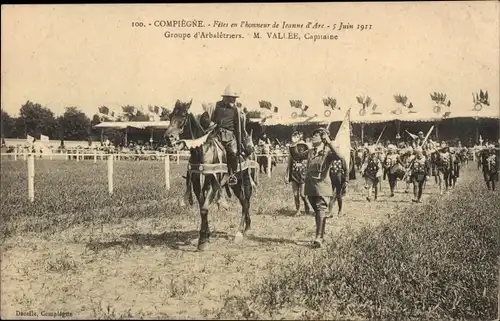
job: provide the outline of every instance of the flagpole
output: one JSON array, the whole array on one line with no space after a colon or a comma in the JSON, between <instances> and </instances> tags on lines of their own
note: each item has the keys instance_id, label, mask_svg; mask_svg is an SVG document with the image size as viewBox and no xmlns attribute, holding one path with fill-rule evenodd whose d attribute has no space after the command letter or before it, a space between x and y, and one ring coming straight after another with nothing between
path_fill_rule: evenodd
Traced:
<instances>
[{"instance_id":1,"label":"flagpole","mask_svg":"<svg viewBox=\"0 0 500 321\"><path fill-rule=\"evenodd\" d=\"M350 108L347 110L343 120L341 124L348 118L348 115L350 115L350 111L352 107L348 107ZM325 128L328 132L330 126L332 122L331 119L328 124ZM349 128L350 126L350 121L349 123Z\"/></svg>"},{"instance_id":2,"label":"flagpole","mask_svg":"<svg viewBox=\"0 0 500 321\"><path fill-rule=\"evenodd\" d=\"M387 125L385 125L382 132L381 133L378 138L375 145L377 145L379 142L381 138L383 133L384 133L385 130Z\"/></svg>"}]
</instances>

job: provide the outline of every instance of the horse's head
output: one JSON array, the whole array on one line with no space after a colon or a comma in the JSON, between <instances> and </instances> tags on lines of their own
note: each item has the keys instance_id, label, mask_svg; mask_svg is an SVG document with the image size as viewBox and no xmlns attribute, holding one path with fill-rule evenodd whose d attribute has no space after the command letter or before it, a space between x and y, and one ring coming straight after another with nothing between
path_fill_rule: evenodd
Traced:
<instances>
[{"instance_id":1,"label":"horse's head","mask_svg":"<svg viewBox=\"0 0 500 321\"><path fill-rule=\"evenodd\" d=\"M166 141L167 146L172 147L179 139L179 137L184 130L189 116L189 109L192 103L192 99L188 102L182 102L179 100L176 101L175 106L172 112L170 113L169 118L170 123L169 124L164 135L165 143Z\"/></svg>"}]
</instances>

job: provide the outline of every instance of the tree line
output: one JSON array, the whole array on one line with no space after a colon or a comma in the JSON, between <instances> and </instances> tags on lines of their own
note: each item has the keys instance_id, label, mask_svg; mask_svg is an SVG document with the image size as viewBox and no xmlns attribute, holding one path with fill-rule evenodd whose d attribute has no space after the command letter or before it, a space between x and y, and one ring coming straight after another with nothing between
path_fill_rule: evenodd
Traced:
<instances>
[{"instance_id":1,"label":"tree line","mask_svg":"<svg viewBox=\"0 0 500 321\"><path fill-rule=\"evenodd\" d=\"M41 134L47 136L52 140L85 140L100 141L101 137L101 130L93 127L101 122L118 121L152 121L150 120L162 121L167 120L170 113L169 109L162 106L148 106L147 110L130 105L122 106L121 112L115 114L111 109L105 106L98 107L96 112L91 119L83 112L79 108L74 106L66 107L64 113L57 117L50 109L36 102L28 101L20 107L18 118L10 115L2 109L1 112L1 138L13 138L24 139L29 135L39 140ZM123 137L123 130L106 128L103 131L104 136L114 142L121 142ZM247 111L247 117L260 117L260 111Z\"/></svg>"},{"instance_id":2,"label":"tree line","mask_svg":"<svg viewBox=\"0 0 500 321\"><path fill-rule=\"evenodd\" d=\"M28 101L20 107L18 118L10 115L2 109L1 112L1 132L2 138L17 138L24 139L29 135L37 139L42 135L48 136L52 140L100 140L101 129L95 129L94 126L102 122L111 121L139 121L160 120L166 120L169 113L168 109L160 106L149 106L149 112L146 112L141 109L134 106L128 105L122 107L122 112L115 117L108 107L101 105L91 119L83 112L79 108L74 106L66 107L64 113L57 117L49 108L45 107L38 103ZM109 137L121 136L121 131L114 129L105 129L105 134Z\"/></svg>"}]
</instances>

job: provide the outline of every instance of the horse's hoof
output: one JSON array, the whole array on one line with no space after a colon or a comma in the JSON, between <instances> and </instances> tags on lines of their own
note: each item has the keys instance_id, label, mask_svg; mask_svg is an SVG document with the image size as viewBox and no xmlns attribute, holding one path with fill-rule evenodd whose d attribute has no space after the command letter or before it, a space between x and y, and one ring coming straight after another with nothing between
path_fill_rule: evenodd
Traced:
<instances>
[{"instance_id":1,"label":"horse's hoof","mask_svg":"<svg viewBox=\"0 0 500 321\"><path fill-rule=\"evenodd\" d=\"M197 247L198 251L203 251L207 249L209 244L209 242L207 241L205 241L201 243L199 242Z\"/></svg>"},{"instance_id":2,"label":"horse's hoof","mask_svg":"<svg viewBox=\"0 0 500 321\"><path fill-rule=\"evenodd\" d=\"M236 243L240 243L243 239L243 234L241 232L237 232L235 235L235 237L234 242Z\"/></svg>"}]
</instances>

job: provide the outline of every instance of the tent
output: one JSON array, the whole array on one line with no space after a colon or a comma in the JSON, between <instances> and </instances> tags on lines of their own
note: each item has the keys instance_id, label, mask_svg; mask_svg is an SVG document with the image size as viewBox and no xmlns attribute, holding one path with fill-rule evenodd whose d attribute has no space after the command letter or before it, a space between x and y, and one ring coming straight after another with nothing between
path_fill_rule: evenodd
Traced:
<instances>
[{"instance_id":1,"label":"tent","mask_svg":"<svg viewBox=\"0 0 500 321\"><path fill-rule=\"evenodd\" d=\"M378 136L384 126L393 127L393 130L386 131L384 135L393 134L400 136L404 134L402 127L411 128L430 128L431 125L435 125L435 139L440 139L440 128L446 129L446 133L450 133L450 137L456 136L463 139L473 135L474 141L478 141L480 135L497 140L500 133L500 110L492 106L484 106L479 110L472 108L449 108L443 105L437 108L433 105L426 106L426 108L411 110L394 103L392 111L388 111L375 113L367 110L365 114L358 108L351 108L351 120L353 132L360 133L361 141L364 143L365 129L377 129L371 133ZM333 127L338 127L345 114L345 110L331 110L322 114L308 114L301 117L294 117L274 114L268 118L258 119L252 119L252 121L260 121L261 125L270 127L281 126L293 127L311 125L326 125L330 123L338 125Z\"/></svg>"},{"instance_id":2,"label":"tent","mask_svg":"<svg viewBox=\"0 0 500 321\"><path fill-rule=\"evenodd\" d=\"M103 141L103 128L125 129L125 145L127 144L128 136L128 128L146 129L150 129L150 139L153 140L153 133L155 129L163 129L167 128L170 122L168 121L131 121L127 122L102 122L94 126L94 128L101 128L101 141Z\"/></svg>"}]
</instances>

